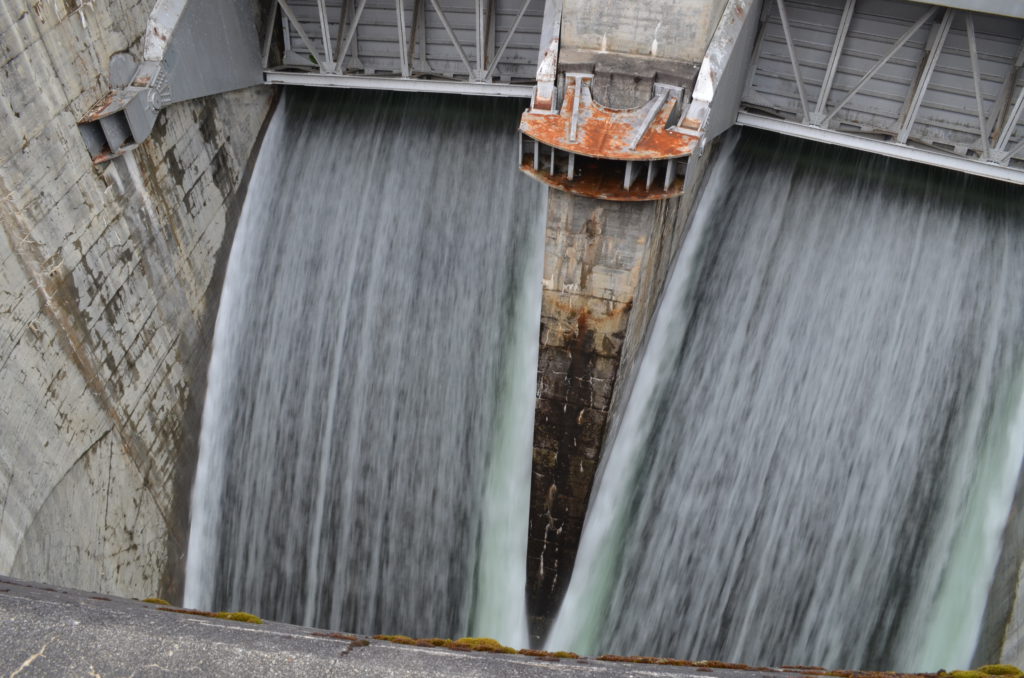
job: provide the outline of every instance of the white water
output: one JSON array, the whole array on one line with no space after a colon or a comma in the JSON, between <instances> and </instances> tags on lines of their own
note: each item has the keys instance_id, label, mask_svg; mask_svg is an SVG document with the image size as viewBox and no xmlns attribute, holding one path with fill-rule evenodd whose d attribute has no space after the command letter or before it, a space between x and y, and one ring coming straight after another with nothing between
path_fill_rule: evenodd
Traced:
<instances>
[{"instance_id":1,"label":"white water","mask_svg":"<svg viewBox=\"0 0 1024 678\"><path fill-rule=\"evenodd\" d=\"M525 645L524 558L526 547L544 193L515 168L517 103L449 97L289 92L271 124L259 157L231 256L216 329L195 489L185 604L206 609L242 609L273 619L357 632L459 637L471 633Z\"/></svg>"},{"instance_id":2,"label":"white water","mask_svg":"<svg viewBox=\"0 0 1024 678\"><path fill-rule=\"evenodd\" d=\"M748 133L736 150L721 153L659 310L617 438L605 456L570 586L547 646L553 649L724 660L756 664L811 664L850 668L928 669L969 666L1024 450L1024 408L1021 403L1024 320L1024 230L1019 218L1020 190L829 148Z\"/></svg>"}]
</instances>

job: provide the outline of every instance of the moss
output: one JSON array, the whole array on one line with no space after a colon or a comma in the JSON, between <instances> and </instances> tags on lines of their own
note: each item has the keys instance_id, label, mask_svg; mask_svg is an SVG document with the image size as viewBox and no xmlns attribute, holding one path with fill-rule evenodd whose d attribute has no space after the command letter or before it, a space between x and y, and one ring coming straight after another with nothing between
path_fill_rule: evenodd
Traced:
<instances>
[{"instance_id":1,"label":"moss","mask_svg":"<svg viewBox=\"0 0 1024 678\"><path fill-rule=\"evenodd\" d=\"M407 636L401 635L381 635L383 634L373 636L374 639L383 640L394 643L408 645L416 645L417 641Z\"/></svg>"},{"instance_id":2,"label":"moss","mask_svg":"<svg viewBox=\"0 0 1024 678\"><path fill-rule=\"evenodd\" d=\"M163 599L155 597L151 597L142 600L141 602L152 604L168 606L170 603Z\"/></svg>"},{"instance_id":3,"label":"moss","mask_svg":"<svg viewBox=\"0 0 1024 678\"><path fill-rule=\"evenodd\" d=\"M358 637L352 635L332 632L313 632L309 634L314 637L328 638L332 639L350 641L358 640Z\"/></svg>"},{"instance_id":4,"label":"moss","mask_svg":"<svg viewBox=\"0 0 1024 678\"><path fill-rule=\"evenodd\" d=\"M605 654L597 657L598 660L616 662L623 662L647 664L657 664L663 661L662 659L654 657L638 656L626 656Z\"/></svg>"},{"instance_id":5,"label":"moss","mask_svg":"<svg viewBox=\"0 0 1024 678\"><path fill-rule=\"evenodd\" d=\"M404 635L382 635L374 635L373 638L399 644L424 647L439 647L461 651L475 651L512 654L517 653L515 649L503 645L494 639L467 637L453 641L448 639L438 638L415 639Z\"/></svg>"},{"instance_id":6,"label":"moss","mask_svg":"<svg viewBox=\"0 0 1024 678\"><path fill-rule=\"evenodd\" d=\"M519 650L517 654L549 660L570 659L580 659L579 655L575 653L562 651L554 652L527 648Z\"/></svg>"},{"instance_id":7,"label":"moss","mask_svg":"<svg viewBox=\"0 0 1024 678\"><path fill-rule=\"evenodd\" d=\"M450 647L452 649L466 651L479 651L512 654L518 652L514 649L503 645L496 640L491 638L487 638L465 637L453 642Z\"/></svg>"},{"instance_id":8,"label":"moss","mask_svg":"<svg viewBox=\"0 0 1024 678\"><path fill-rule=\"evenodd\" d=\"M991 665L985 665L976 670L980 672L991 676L994 675L1003 675L1018 676L1023 674L1022 670L1016 666L1004 664L995 664Z\"/></svg>"},{"instance_id":9,"label":"moss","mask_svg":"<svg viewBox=\"0 0 1024 678\"><path fill-rule=\"evenodd\" d=\"M219 612L212 615L217 618L240 622L256 624L264 624L263 620L259 616L244 612Z\"/></svg>"},{"instance_id":10,"label":"moss","mask_svg":"<svg viewBox=\"0 0 1024 678\"><path fill-rule=\"evenodd\" d=\"M157 608L158 610L204 617L224 619L235 621L257 624L264 624L263 620L257 616L249 613L241 612L220 612L216 613L205 611L161 606Z\"/></svg>"}]
</instances>

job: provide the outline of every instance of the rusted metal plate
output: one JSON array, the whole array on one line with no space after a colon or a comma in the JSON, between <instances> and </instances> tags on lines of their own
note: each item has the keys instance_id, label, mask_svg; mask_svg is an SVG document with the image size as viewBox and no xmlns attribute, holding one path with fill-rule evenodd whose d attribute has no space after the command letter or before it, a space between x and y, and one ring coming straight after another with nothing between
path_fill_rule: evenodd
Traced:
<instances>
[{"instance_id":1,"label":"rusted metal plate","mask_svg":"<svg viewBox=\"0 0 1024 678\"><path fill-rule=\"evenodd\" d=\"M642 107L623 110L613 109L597 103L592 98L589 76L567 76L567 81L576 77L576 83L568 85L560 111L556 114L530 109L523 114L519 128L524 134L545 144L572 153L592 157L627 161L659 160L689 156L697 144L699 138L669 127L670 115L679 102L679 90L665 90Z\"/></svg>"},{"instance_id":2,"label":"rusted metal plate","mask_svg":"<svg viewBox=\"0 0 1024 678\"><path fill-rule=\"evenodd\" d=\"M615 171L607 165L592 159L580 157L577 161L575 178L571 179L563 173L551 174L546 168L534 169L531 159L519 166L521 170L532 177L556 189L586 197L619 202L639 202L665 199L681 195L684 191L684 182L682 177L676 177L666 190L659 179L648 190L641 179L630 189L624 189L622 171Z\"/></svg>"},{"instance_id":3,"label":"rusted metal plate","mask_svg":"<svg viewBox=\"0 0 1024 678\"><path fill-rule=\"evenodd\" d=\"M99 120L113 113L123 110L137 93L137 91L123 90L112 90L105 95L96 104L95 103L77 124L83 124Z\"/></svg>"},{"instance_id":4,"label":"rusted metal plate","mask_svg":"<svg viewBox=\"0 0 1024 678\"><path fill-rule=\"evenodd\" d=\"M118 152L113 152L105 151L91 158L94 165L100 165L123 155L128 152L133 150L138 147L138 144L124 145Z\"/></svg>"}]
</instances>

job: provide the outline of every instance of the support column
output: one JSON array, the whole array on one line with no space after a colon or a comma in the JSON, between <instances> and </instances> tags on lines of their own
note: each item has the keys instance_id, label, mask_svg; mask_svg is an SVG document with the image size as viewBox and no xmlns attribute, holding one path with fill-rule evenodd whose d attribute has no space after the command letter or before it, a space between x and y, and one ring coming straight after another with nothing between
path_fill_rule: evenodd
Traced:
<instances>
[{"instance_id":1,"label":"support column","mask_svg":"<svg viewBox=\"0 0 1024 678\"><path fill-rule=\"evenodd\" d=\"M530 534L528 552L528 607L531 637L543 638L560 604L572 569L587 505L600 454L630 313L641 274L647 243L657 222L658 203L612 203L550 190L546 236L533 467Z\"/></svg>"}]
</instances>

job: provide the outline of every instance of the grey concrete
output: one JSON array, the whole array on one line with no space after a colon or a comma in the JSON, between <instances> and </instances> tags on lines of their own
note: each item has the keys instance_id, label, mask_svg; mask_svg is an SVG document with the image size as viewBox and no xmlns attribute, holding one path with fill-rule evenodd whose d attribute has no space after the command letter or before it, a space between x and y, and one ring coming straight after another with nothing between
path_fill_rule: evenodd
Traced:
<instances>
[{"instance_id":1,"label":"grey concrete","mask_svg":"<svg viewBox=\"0 0 1024 678\"><path fill-rule=\"evenodd\" d=\"M187 539L187 506L203 395L209 342L219 293L218 267L225 259L248 162L270 106L271 92L264 88L170 106L159 119L152 138L127 157L101 167L93 165L75 123L109 87L109 57L127 51L138 62L153 0L39 2L15 0L0 3L0 278L0 573L125 595L173 597L175 573Z\"/></svg>"},{"instance_id":2,"label":"grey concrete","mask_svg":"<svg viewBox=\"0 0 1024 678\"><path fill-rule=\"evenodd\" d=\"M262 676L267 677L340 675L344 676L526 678L557 676L599 676L607 678L654 676L749 678L770 673L763 671L726 671L572 659L550 660L523 656L408 646L370 639L355 641L318 636L316 629L273 623L258 625L162 611L155 605L0 578L0 675L45 676Z\"/></svg>"},{"instance_id":3,"label":"grey concrete","mask_svg":"<svg viewBox=\"0 0 1024 678\"><path fill-rule=\"evenodd\" d=\"M623 2L619 0L563 0L562 45L571 48L652 57L674 61L686 61L700 63L711 36L721 16L726 0L648 0L644 2Z\"/></svg>"},{"instance_id":4,"label":"grey concrete","mask_svg":"<svg viewBox=\"0 0 1024 678\"><path fill-rule=\"evenodd\" d=\"M549 194L534 440L530 535L527 558L527 596L531 638L544 638L569 581L594 480L619 404L628 393L633 367L670 264L681 241L702 177L706 158L694 157L688 162L686 190L682 197L659 202L619 203L597 200L552 190ZM594 68L594 98L601 104L617 107L637 106L652 97L651 84L669 74L690 91L705 49L718 25L726 1L629 3L564 1L560 69Z\"/></svg>"}]
</instances>

